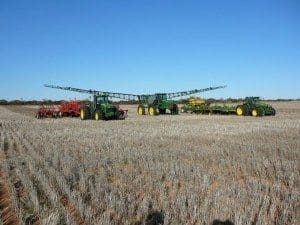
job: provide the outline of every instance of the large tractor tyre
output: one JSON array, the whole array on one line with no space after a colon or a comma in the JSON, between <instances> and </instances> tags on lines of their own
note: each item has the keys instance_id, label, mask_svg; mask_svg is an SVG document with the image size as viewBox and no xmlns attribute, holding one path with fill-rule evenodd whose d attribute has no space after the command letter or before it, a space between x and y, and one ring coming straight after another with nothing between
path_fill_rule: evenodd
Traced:
<instances>
[{"instance_id":1,"label":"large tractor tyre","mask_svg":"<svg viewBox=\"0 0 300 225\"><path fill-rule=\"evenodd\" d=\"M145 115L145 107L141 105L139 105L137 109L137 114L140 115Z\"/></svg>"},{"instance_id":2,"label":"large tractor tyre","mask_svg":"<svg viewBox=\"0 0 300 225\"><path fill-rule=\"evenodd\" d=\"M94 114L94 119L97 121L104 119L103 118L102 114L100 110L96 110Z\"/></svg>"},{"instance_id":3,"label":"large tractor tyre","mask_svg":"<svg viewBox=\"0 0 300 225\"><path fill-rule=\"evenodd\" d=\"M81 120L85 120L89 119L90 115L90 111L89 108L85 107L87 108L81 108L80 111L80 118Z\"/></svg>"},{"instance_id":4,"label":"large tractor tyre","mask_svg":"<svg viewBox=\"0 0 300 225\"><path fill-rule=\"evenodd\" d=\"M148 114L151 116L156 116L157 114L157 110L155 106L149 106L148 110Z\"/></svg>"},{"instance_id":5,"label":"large tractor tyre","mask_svg":"<svg viewBox=\"0 0 300 225\"><path fill-rule=\"evenodd\" d=\"M162 115L166 114L166 109L159 109L159 114L163 114Z\"/></svg>"},{"instance_id":6,"label":"large tractor tyre","mask_svg":"<svg viewBox=\"0 0 300 225\"><path fill-rule=\"evenodd\" d=\"M271 111L271 116L275 116L276 115L276 111L277 110L273 109Z\"/></svg>"},{"instance_id":7,"label":"large tractor tyre","mask_svg":"<svg viewBox=\"0 0 300 225\"><path fill-rule=\"evenodd\" d=\"M245 105L239 105L235 108L237 109L235 110L237 115L240 116L248 116L249 114L249 110L247 106Z\"/></svg>"},{"instance_id":8,"label":"large tractor tyre","mask_svg":"<svg viewBox=\"0 0 300 225\"><path fill-rule=\"evenodd\" d=\"M171 113L173 115L178 115L179 113L179 109L177 104L175 104L172 106Z\"/></svg>"},{"instance_id":9,"label":"large tractor tyre","mask_svg":"<svg viewBox=\"0 0 300 225\"><path fill-rule=\"evenodd\" d=\"M251 116L256 117L264 116L264 112L263 114L262 110L255 108L254 107L251 111Z\"/></svg>"}]
</instances>

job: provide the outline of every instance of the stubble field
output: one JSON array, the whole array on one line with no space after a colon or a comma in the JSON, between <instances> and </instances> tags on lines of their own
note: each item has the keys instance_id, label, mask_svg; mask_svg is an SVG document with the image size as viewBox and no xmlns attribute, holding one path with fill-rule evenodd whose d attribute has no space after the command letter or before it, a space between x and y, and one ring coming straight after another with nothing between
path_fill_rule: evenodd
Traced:
<instances>
[{"instance_id":1,"label":"stubble field","mask_svg":"<svg viewBox=\"0 0 300 225\"><path fill-rule=\"evenodd\" d=\"M299 224L300 196L299 188L300 182L300 102L272 102L278 113L275 117L264 117L260 118L212 115L193 115L187 114L175 116L139 117L135 115L135 106L124 106L131 112L125 121L81 121L77 118L49 119L38 120L34 118L35 107L15 106L0 106L0 225L15 224L96 224L208 224L248 225L271 224Z\"/></svg>"}]
</instances>

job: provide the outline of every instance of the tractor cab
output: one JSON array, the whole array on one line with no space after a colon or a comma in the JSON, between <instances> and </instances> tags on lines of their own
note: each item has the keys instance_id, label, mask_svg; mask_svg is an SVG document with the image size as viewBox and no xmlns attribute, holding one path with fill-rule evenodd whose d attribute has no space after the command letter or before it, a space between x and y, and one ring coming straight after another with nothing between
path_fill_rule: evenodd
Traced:
<instances>
[{"instance_id":1,"label":"tractor cab","mask_svg":"<svg viewBox=\"0 0 300 225\"><path fill-rule=\"evenodd\" d=\"M95 106L99 106L103 104L107 104L109 103L108 96L106 95L94 95L93 102Z\"/></svg>"},{"instance_id":2,"label":"tractor cab","mask_svg":"<svg viewBox=\"0 0 300 225\"><path fill-rule=\"evenodd\" d=\"M161 104L162 102L166 102L168 99L167 94L162 93L158 93L154 95L155 97L156 104Z\"/></svg>"},{"instance_id":3,"label":"tractor cab","mask_svg":"<svg viewBox=\"0 0 300 225\"><path fill-rule=\"evenodd\" d=\"M168 98L167 99L167 94L163 93L159 93L157 94L156 95L157 99L162 100L167 100Z\"/></svg>"}]
</instances>

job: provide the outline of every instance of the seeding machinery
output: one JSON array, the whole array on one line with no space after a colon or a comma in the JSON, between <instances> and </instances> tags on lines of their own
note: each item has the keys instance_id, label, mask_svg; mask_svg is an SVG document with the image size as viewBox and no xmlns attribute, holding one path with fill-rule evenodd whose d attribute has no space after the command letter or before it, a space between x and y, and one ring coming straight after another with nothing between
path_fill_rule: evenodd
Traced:
<instances>
[{"instance_id":1,"label":"seeding machinery","mask_svg":"<svg viewBox=\"0 0 300 225\"><path fill-rule=\"evenodd\" d=\"M255 117L260 116L266 116L270 115L274 116L276 114L276 110L271 106L265 103L261 102L259 98L257 97L247 97L242 105L239 105L235 107L234 106L222 105L223 106L218 105L214 105L210 104L213 102L206 101L202 99L193 97L192 97L187 100L187 101L185 105L181 108L181 112L184 113L210 114L224 114L226 115L231 114L235 114L239 116L248 116L250 115Z\"/></svg>"},{"instance_id":2,"label":"seeding machinery","mask_svg":"<svg viewBox=\"0 0 300 225\"><path fill-rule=\"evenodd\" d=\"M275 116L276 112L276 110L270 105L263 102L258 98L260 97L247 97L242 105L238 105L236 108L236 114L240 116L248 116L250 115L255 117L260 116Z\"/></svg>"},{"instance_id":3,"label":"seeding machinery","mask_svg":"<svg viewBox=\"0 0 300 225\"><path fill-rule=\"evenodd\" d=\"M36 114L37 119L48 118L67 117L78 117L80 113L80 109L83 105L83 102L75 100L71 100L73 101L63 101L59 106L45 105L40 106Z\"/></svg>"},{"instance_id":4,"label":"seeding machinery","mask_svg":"<svg viewBox=\"0 0 300 225\"><path fill-rule=\"evenodd\" d=\"M105 92L93 90L87 90L69 87L64 87L49 85L44 85L47 87L78 92L92 94L94 98L93 102L88 106L82 109L80 114L82 119L93 118L97 119L100 118L108 119L109 118L124 118L125 111L115 107L109 103L108 98L113 98L125 100L130 101L134 100L139 102L139 105L137 109L137 115L146 115L146 111L149 115L153 116L161 114L166 114L168 110L170 114L174 115L178 115L178 105L171 99L175 98L189 95L218 89L226 87L224 86L219 86L180 92L170 93L158 93L150 95L145 94L141 95L119 93L109 92Z\"/></svg>"},{"instance_id":5,"label":"seeding machinery","mask_svg":"<svg viewBox=\"0 0 300 225\"><path fill-rule=\"evenodd\" d=\"M125 119L127 115L127 110L120 109L119 106L113 104L109 101L109 97L114 97L115 93L104 92L92 90L81 89L69 87L63 87L51 85L45 85L46 87L64 90L71 91L93 95L93 101L83 105L81 105L79 112L80 118L83 120L91 119L98 120L102 120Z\"/></svg>"}]
</instances>

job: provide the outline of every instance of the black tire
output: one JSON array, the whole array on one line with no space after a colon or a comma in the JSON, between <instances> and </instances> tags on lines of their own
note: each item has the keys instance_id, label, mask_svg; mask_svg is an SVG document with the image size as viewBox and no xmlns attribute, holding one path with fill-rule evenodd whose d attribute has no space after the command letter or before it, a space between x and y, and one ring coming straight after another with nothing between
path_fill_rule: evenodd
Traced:
<instances>
[{"instance_id":1,"label":"black tire","mask_svg":"<svg viewBox=\"0 0 300 225\"><path fill-rule=\"evenodd\" d=\"M244 109L244 116L249 116L250 114L250 110L248 106L247 105L243 105Z\"/></svg>"},{"instance_id":2,"label":"black tire","mask_svg":"<svg viewBox=\"0 0 300 225\"><path fill-rule=\"evenodd\" d=\"M171 107L171 111L170 109L172 115L178 115L179 113L179 109L177 104L173 104L172 109Z\"/></svg>"},{"instance_id":3,"label":"black tire","mask_svg":"<svg viewBox=\"0 0 300 225\"><path fill-rule=\"evenodd\" d=\"M85 120L90 119L90 109L87 107L83 107L85 108L81 108L80 111L80 116L81 120Z\"/></svg>"},{"instance_id":4,"label":"black tire","mask_svg":"<svg viewBox=\"0 0 300 225\"><path fill-rule=\"evenodd\" d=\"M256 108L252 108L251 111L251 116L255 117L259 117L263 115L263 114L261 110Z\"/></svg>"},{"instance_id":5,"label":"black tire","mask_svg":"<svg viewBox=\"0 0 300 225\"><path fill-rule=\"evenodd\" d=\"M145 107L143 105L139 105L137 109L137 114L140 115L145 115Z\"/></svg>"},{"instance_id":6,"label":"black tire","mask_svg":"<svg viewBox=\"0 0 300 225\"><path fill-rule=\"evenodd\" d=\"M270 110L272 111L271 114L271 116L275 116L276 114L276 110L274 109Z\"/></svg>"},{"instance_id":7,"label":"black tire","mask_svg":"<svg viewBox=\"0 0 300 225\"><path fill-rule=\"evenodd\" d=\"M104 119L101 111L100 110L96 110L94 113L94 118L93 119L97 121L102 120Z\"/></svg>"},{"instance_id":8,"label":"black tire","mask_svg":"<svg viewBox=\"0 0 300 225\"><path fill-rule=\"evenodd\" d=\"M235 110L236 114L239 116L249 116L250 114L250 110L247 105L238 105Z\"/></svg>"},{"instance_id":9,"label":"black tire","mask_svg":"<svg viewBox=\"0 0 300 225\"><path fill-rule=\"evenodd\" d=\"M148 115L153 116L154 116L158 115L156 106L152 105L149 105L148 110Z\"/></svg>"}]
</instances>

